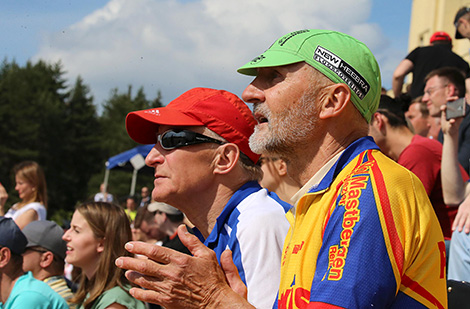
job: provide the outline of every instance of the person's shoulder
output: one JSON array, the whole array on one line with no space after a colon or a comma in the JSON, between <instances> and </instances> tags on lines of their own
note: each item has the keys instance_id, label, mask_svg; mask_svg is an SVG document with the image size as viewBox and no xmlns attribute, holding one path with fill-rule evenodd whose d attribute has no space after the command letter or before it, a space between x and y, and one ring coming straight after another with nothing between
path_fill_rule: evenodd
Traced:
<instances>
[{"instance_id":1,"label":"person's shoulder","mask_svg":"<svg viewBox=\"0 0 470 309\"><path fill-rule=\"evenodd\" d=\"M442 144L436 140L421 136L417 135L416 134L413 138L412 143L411 143L404 149L408 150L412 150L417 151L422 150L431 151L435 153L440 154L442 151ZM415 158L418 159L424 159L422 158Z\"/></svg>"},{"instance_id":2,"label":"person's shoulder","mask_svg":"<svg viewBox=\"0 0 470 309\"><path fill-rule=\"evenodd\" d=\"M116 286L102 293L96 300L93 306L94 309L106 308L113 303L117 303L124 306L128 308L144 309L145 305L140 301L132 297L128 292L131 287L130 285L124 285L124 289L119 286Z\"/></svg>"},{"instance_id":3,"label":"person's shoulder","mask_svg":"<svg viewBox=\"0 0 470 309\"><path fill-rule=\"evenodd\" d=\"M284 208L283 204L287 204L286 203L277 199L270 195L266 189L261 189L246 197L243 201L241 201L237 207L241 212L245 212L254 215L258 214L263 216L280 215L284 216L286 211Z\"/></svg>"},{"instance_id":4,"label":"person's shoulder","mask_svg":"<svg viewBox=\"0 0 470 309\"><path fill-rule=\"evenodd\" d=\"M379 181L385 184L387 188L391 188L395 185L400 182L407 185L411 182L416 181L417 177L410 171L406 168L401 165L388 157L380 151L377 150L372 153L373 157L372 161L368 163L371 167L367 170L374 175L374 183ZM358 174L361 174L362 170L359 170ZM400 188L404 188L401 185Z\"/></svg>"},{"instance_id":5,"label":"person's shoulder","mask_svg":"<svg viewBox=\"0 0 470 309\"><path fill-rule=\"evenodd\" d=\"M45 282L35 279L30 272L28 272L20 277L17 281L14 288L15 292L10 294L12 302L20 304L25 308L68 308L67 302L47 284Z\"/></svg>"}]
</instances>

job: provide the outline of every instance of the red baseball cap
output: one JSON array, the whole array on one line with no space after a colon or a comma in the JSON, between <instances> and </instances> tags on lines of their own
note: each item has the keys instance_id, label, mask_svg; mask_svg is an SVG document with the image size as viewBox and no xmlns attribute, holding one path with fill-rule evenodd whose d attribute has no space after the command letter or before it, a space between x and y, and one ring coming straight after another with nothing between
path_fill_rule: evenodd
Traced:
<instances>
[{"instance_id":1,"label":"red baseball cap","mask_svg":"<svg viewBox=\"0 0 470 309\"><path fill-rule=\"evenodd\" d=\"M441 31L438 31L433 34L430 39L430 43L432 43L436 41L446 41L451 43L452 41L451 37L445 32Z\"/></svg>"},{"instance_id":2,"label":"red baseball cap","mask_svg":"<svg viewBox=\"0 0 470 309\"><path fill-rule=\"evenodd\" d=\"M251 111L245 103L235 95L227 91L204 88L193 88L172 101L165 107L130 112L126 118L126 128L129 135L134 141L143 144L153 144L157 142L156 133L159 125L178 126L204 126L222 137L229 142L237 145L241 151L246 155L255 163L258 161L260 155L253 153L249 146L249 138L254 131L254 128L257 123L253 116Z\"/></svg>"}]
</instances>

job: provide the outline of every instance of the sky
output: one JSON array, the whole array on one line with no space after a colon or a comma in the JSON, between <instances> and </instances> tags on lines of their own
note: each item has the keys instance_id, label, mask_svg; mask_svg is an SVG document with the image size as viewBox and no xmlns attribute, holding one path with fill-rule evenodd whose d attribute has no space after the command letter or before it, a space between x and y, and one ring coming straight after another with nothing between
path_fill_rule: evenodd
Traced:
<instances>
[{"instance_id":1,"label":"sky","mask_svg":"<svg viewBox=\"0 0 470 309\"><path fill-rule=\"evenodd\" d=\"M408 52L408 36L412 0L385 1L381 0L238 0L234 1L206 0L1 0L0 5L0 57L24 66L28 60L34 63L41 59L52 64L60 62L71 86L79 75L88 86L98 106L110 98L111 90L117 87L120 93L126 93L128 86L132 84L134 96L139 88L143 87L148 99L154 99L160 90L165 105L184 92L194 87L205 87L228 90L240 96L243 90L253 78L237 74L236 69L263 52L276 39L292 31L309 28L314 29L329 29L344 32L362 41L369 47L376 57L381 69L383 87L390 89L393 70Z\"/></svg>"}]
</instances>

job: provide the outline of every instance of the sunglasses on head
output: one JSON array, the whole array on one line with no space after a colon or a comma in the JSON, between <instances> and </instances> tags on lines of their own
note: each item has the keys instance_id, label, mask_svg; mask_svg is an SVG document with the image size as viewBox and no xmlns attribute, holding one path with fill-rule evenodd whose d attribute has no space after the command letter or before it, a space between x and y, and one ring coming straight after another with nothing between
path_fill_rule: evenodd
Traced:
<instances>
[{"instance_id":1,"label":"sunglasses on head","mask_svg":"<svg viewBox=\"0 0 470 309\"><path fill-rule=\"evenodd\" d=\"M157 135L157 140L161 147L166 150L170 150L181 147L198 144L205 143L215 143L220 145L225 142L206 136L205 135L188 130L170 129L161 134Z\"/></svg>"}]
</instances>

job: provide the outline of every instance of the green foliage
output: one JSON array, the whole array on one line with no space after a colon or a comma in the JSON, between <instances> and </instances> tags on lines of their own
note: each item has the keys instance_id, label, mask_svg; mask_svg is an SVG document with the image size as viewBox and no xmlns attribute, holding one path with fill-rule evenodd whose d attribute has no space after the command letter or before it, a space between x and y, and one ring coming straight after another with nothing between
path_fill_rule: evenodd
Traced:
<instances>
[{"instance_id":1,"label":"green foliage","mask_svg":"<svg viewBox=\"0 0 470 309\"><path fill-rule=\"evenodd\" d=\"M109 100L105 103L103 115L98 116L89 88L84 83L81 77L77 78L73 86L68 90L61 63L51 65L41 61L34 64L29 62L22 68L15 63L4 60L0 67L0 180L8 190L10 197L7 202L7 207L18 201L14 188L14 175L10 174L14 165L24 160L35 160L42 166L45 172L48 189L49 207L49 217L61 224L60 220L68 219L76 204L92 197L99 189L99 185L103 180L106 160L112 156L136 146L127 134L124 123L127 113L131 111L161 106L161 94L157 93L157 98L152 101L147 100L141 87L133 98L131 85L126 94L121 94L114 88ZM132 173L112 170L110 174L110 192L118 196L123 196L129 193ZM151 186L153 178L143 171L138 175L137 191L142 185Z\"/></svg>"}]
</instances>

